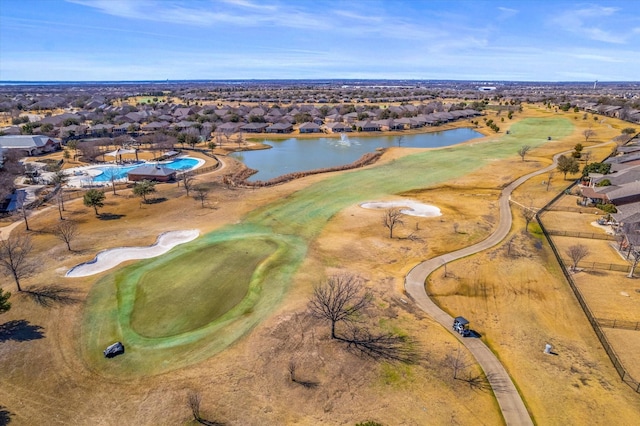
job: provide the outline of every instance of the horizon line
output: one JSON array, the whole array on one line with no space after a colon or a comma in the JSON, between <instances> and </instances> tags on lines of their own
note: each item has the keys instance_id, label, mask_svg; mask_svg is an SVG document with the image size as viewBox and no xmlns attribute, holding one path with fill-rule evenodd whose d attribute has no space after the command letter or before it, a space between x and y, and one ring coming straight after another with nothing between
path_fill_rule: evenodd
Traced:
<instances>
[{"instance_id":1,"label":"horizon line","mask_svg":"<svg viewBox=\"0 0 640 426\"><path fill-rule=\"evenodd\" d=\"M236 79L222 78L220 79L174 79L158 80L154 79L136 80L0 80L0 85L9 84L44 83L52 84L89 83L162 83L189 82L237 82L272 81L276 82L291 81L311 81L315 82L330 81L363 81L367 82L376 81L403 82L463 82L486 83L579 83L590 84L596 81L599 83L633 83L640 84L640 80L517 80L463 79L421 79L385 78L254 78Z\"/></svg>"}]
</instances>

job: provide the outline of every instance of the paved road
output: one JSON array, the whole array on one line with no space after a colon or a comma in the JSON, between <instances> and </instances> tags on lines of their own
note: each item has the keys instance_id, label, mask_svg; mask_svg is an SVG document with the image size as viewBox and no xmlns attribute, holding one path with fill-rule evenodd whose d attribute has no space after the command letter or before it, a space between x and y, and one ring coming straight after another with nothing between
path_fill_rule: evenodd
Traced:
<instances>
[{"instance_id":1,"label":"paved road","mask_svg":"<svg viewBox=\"0 0 640 426\"><path fill-rule=\"evenodd\" d=\"M554 158L553 164L540 170L521 177L504 188L499 199L499 222L495 231L485 240L476 244L423 262L414 267L405 278L405 289L419 307L448 330L452 330L453 318L437 306L426 293L425 282L429 275L444 264L490 248L505 238L509 232L512 224L512 218L509 199L513 190L530 178L554 170L557 166L557 157L562 154L557 154ZM509 375L497 358L481 340L476 338L463 338L457 333L452 332L470 351L486 374L502 412L503 417L507 425L533 425L531 418Z\"/></svg>"}]
</instances>

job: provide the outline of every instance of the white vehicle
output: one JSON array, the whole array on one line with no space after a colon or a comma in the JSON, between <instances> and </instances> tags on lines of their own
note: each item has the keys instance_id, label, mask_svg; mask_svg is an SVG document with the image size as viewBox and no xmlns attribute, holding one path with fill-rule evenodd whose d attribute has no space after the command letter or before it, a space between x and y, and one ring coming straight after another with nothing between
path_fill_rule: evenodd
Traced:
<instances>
[{"instance_id":1,"label":"white vehicle","mask_svg":"<svg viewBox=\"0 0 640 426\"><path fill-rule=\"evenodd\" d=\"M453 330L465 337L470 335L469 323L470 322L463 317L459 316L454 319L453 326Z\"/></svg>"}]
</instances>

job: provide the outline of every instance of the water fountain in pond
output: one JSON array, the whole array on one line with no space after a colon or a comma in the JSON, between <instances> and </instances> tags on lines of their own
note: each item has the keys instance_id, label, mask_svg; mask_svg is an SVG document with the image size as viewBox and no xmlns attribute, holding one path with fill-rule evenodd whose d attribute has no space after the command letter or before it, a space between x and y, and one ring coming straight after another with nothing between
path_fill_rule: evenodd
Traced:
<instances>
[{"instance_id":1,"label":"water fountain in pond","mask_svg":"<svg viewBox=\"0 0 640 426\"><path fill-rule=\"evenodd\" d=\"M348 137L345 133L341 133L340 136L340 140L339 144L341 145L348 146L352 145Z\"/></svg>"},{"instance_id":2,"label":"water fountain in pond","mask_svg":"<svg viewBox=\"0 0 640 426\"><path fill-rule=\"evenodd\" d=\"M348 135L345 133L340 133L340 139L338 140L331 138L328 142L332 145L338 147L350 147L353 145L361 145L357 141L353 141L349 139Z\"/></svg>"}]
</instances>

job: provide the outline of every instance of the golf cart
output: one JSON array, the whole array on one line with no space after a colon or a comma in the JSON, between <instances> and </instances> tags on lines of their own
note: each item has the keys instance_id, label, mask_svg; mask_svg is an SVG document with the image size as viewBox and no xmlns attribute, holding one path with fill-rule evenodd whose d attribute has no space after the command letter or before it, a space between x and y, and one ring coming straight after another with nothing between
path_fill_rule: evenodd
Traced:
<instances>
[{"instance_id":1,"label":"golf cart","mask_svg":"<svg viewBox=\"0 0 640 426\"><path fill-rule=\"evenodd\" d=\"M465 337L470 335L469 322L468 320L461 316L459 316L454 319L453 326L453 330Z\"/></svg>"}]
</instances>

